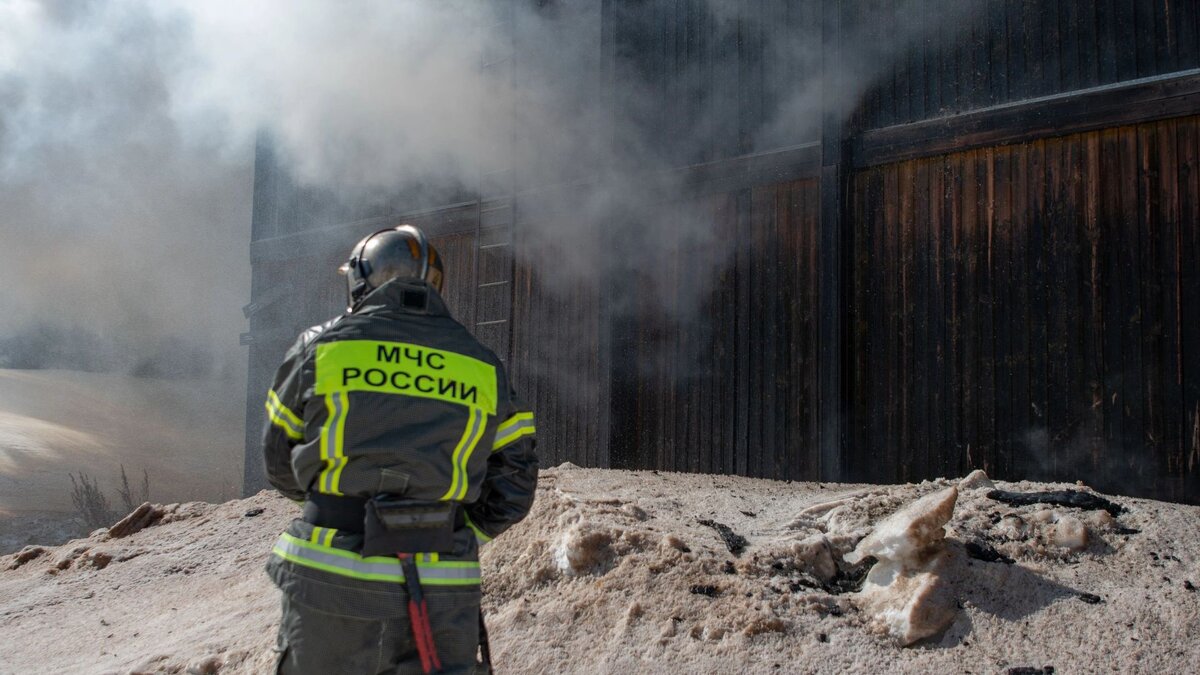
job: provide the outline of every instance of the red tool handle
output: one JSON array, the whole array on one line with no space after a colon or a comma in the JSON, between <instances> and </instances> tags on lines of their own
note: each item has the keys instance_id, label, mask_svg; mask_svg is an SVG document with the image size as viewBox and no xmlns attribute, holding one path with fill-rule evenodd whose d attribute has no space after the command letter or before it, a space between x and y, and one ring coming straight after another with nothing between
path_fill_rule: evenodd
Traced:
<instances>
[{"instance_id":1,"label":"red tool handle","mask_svg":"<svg viewBox=\"0 0 1200 675\"><path fill-rule=\"evenodd\" d=\"M430 623L427 603L424 597L416 564L410 554L396 554L400 560L405 578L405 583L410 597L408 606L414 637L424 673L441 672L442 666L438 657Z\"/></svg>"}]
</instances>

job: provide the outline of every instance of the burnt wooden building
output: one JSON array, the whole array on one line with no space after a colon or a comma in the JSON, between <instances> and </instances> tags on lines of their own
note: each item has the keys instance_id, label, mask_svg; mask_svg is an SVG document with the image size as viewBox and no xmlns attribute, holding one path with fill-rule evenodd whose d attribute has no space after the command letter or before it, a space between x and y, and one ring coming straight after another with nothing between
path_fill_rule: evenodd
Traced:
<instances>
[{"instance_id":1,"label":"burnt wooden building","mask_svg":"<svg viewBox=\"0 0 1200 675\"><path fill-rule=\"evenodd\" d=\"M1192 0L984 0L952 25L914 34L896 49L869 50L902 25L937 25L948 4L940 0L748 0L726 3L719 17L706 0L607 0L592 4L600 100L616 97L631 78L660 101L638 123L659 128L677 192L656 211L654 294L651 299L636 275L613 269L598 283L563 283L553 255L529 254L527 231L582 217L562 205L570 188L554 187L556 207L543 208L544 184L479 190L446 204L398 200L329 212L319 191L293 182L265 140L259 147L255 177L249 346L247 490L261 486L257 437L269 375L298 331L343 309L345 292L333 270L356 239L381 226L411 221L431 232L450 269L447 299L457 317L509 362L517 387L536 409L543 463L710 472L800 480L899 482L985 470L994 477L1082 481L1115 492L1200 503L1200 5ZM672 215L706 221L711 243L672 239ZM817 107L789 126L779 112L795 90L813 91ZM710 120L702 141L671 146L672 129ZM781 36L804 34L811 50L777 50ZM498 60L520 69L521 29L513 25L513 55ZM875 66L853 72L842 66L865 52Z\"/></svg>"}]
</instances>

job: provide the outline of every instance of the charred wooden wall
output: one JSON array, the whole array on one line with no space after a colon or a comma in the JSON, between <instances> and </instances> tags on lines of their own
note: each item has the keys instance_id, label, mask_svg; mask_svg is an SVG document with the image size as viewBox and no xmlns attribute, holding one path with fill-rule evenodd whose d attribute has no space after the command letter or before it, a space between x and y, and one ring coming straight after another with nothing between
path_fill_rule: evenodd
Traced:
<instances>
[{"instance_id":1,"label":"charred wooden wall","mask_svg":"<svg viewBox=\"0 0 1200 675\"><path fill-rule=\"evenodd\" d=\"M536 411L539 437L539 454L544 464L553 465L568 461L581 466L610 467L609 448L608 404L610 400L609 365L614 356L609 349L608 302L600 287L573 280L566 281L546 268L554 258L537 258L543 262L535 265L530 257L519 258L514 275L512 377L517 391Z\"/></svg>"},{"instance_id":2,"label":"charred wooden wall","mask_svg":"<svg viewBox=\"0 0 1200 675\"><path fill-rule=\"evenodd\" d=\"M849 196L850 342L845 357L849 425L844 450L849 478L894 482L957 473L979 466L998 476L1085 481L1114 491L1194 502L1200 500L1200 379L1196 260L1196 126L1200 103L1200 6L1186 0L1022 1L988 0L962 33L946 32L912 45L891 62L862 100L853 124ZM935 11L935 1L911 5Z\"/></svg>"},{"instance_id":3,"label":"charred wooden wall","mask_svg":"<svg viewBox=\"0 0 1200 675\"><path fill-rule=\"evenodd\" d=\"M814 115L794 115L794 124L772 125L773 117L795 92L810 89L820 76L823 1L764 0L719 4L706 0L629 0L605 3L605 56L613 74L614 92L618 106L634 98L634 122L654 131L657 154L680 165L719 160L766 148L777 148L815 140L819 134ZM648 96L656 103L652 106L636 105Z\"/></svg>"},{"instance_id":4,"label":"charred wooden wall","mask_svg":"<svg viewBox=\"0 0 1200 675\"><path fill-rule=\"evenodd\" d=\"M689 218L706 217L713 226L710 240L663 252L661 267L636 276L637 298L614 322L614 366L612 378L611 453L613 466L805 479L815 475L817 442L816 330L818 257L817 236L817 186L815 180L801 180L704 196L678 210Z\"/></svg>"},{"instance_id":5,"label":"charred wooden wall","mask_svg":"<svg viewBox=\"0 0 1200 675\"><path fill-rule=\"evenodd\" d=\"M295 332L339 309L343 292L331 266L365 232L403 220L426 226L454 270L511 266L511 290L499 302L482 294L479 275L451 274L447 301L466 326L505 312L511 322L481 329L484 341L510 359L514 382L537 411L544 463L730 473L790 479L828 479L901 481L964 473L978 466L1001 478L1080 480L1120 492L1200 503L1200 77L1200 6L1189 0L980 0L968 19L945 26L942 0L770 0L730 3L718 18L706 0L602 2L603 61L618 105L630 79L661 100L637 119L662 144L657 153L680 167L682 192L657 211L707 219L714 237L704 246L669 217L657 221L655 270L617 270L599 285L565 279L554 267L570 263L546 240L547 218L569 222L578 215L515 209L515 257L485 261L475 234L483 205L463 204L405 216L406 204L356 205L353 214L328 215L321 196L297 187L261 156L255 195L254 298L261 311L252 316L247 485L251 488L262 387ZM889 41L889 32L917 22L941 27L894 52L882 47L870 70L848 74L835 56ZM800 115L793 127L771 125L797 89L821 94L846 88L862 92L849 111L834 105ZM802 35L813 47L799 51L776 49L784 35ZM308 295L273 296L283 286Z\"/></svg>"},{"instance_id":6,"label":"charred wooden wall","mask_svg":"<svg viewBox=\"0 0 1200 675\"><path fill-rule=\"evenodd\" d=\"M1176 72L1200 67L1200 6L1193 0L979 0L954 3L976 7L960 24L946 26L944 15L948 5L944 0L866 0L841 4L863 28L855 34L873 43L888 39L888 32L915 20L942 27L894 53L861 103L861 127L869 129L903 124L1008 103Z\"/></svg>"},{"instance_id":7,"label":"charred wooden wall","mask_svg":"<svg viewBox=\"0 0 1200 675\"><path fill-rule=\"evenodd\" d=\"M852 435L847 447L851 479L887 482L959 474L979 466L999 476L1086 481L1118 491L1195 500L1200 449L1200 309L1198 193L1200 118L1187 117L881 165L858 173L854 181L854 257L852 358Z\"/></svg>"}]
</instances>

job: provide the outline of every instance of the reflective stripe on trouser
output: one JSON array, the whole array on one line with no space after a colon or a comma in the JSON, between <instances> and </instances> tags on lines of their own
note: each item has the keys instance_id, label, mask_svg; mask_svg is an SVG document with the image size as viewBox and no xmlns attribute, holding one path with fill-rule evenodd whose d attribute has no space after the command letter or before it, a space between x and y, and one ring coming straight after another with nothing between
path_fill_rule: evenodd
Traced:
<instances>
[{"instance_id":1,"label":"reflective stripe on trouser","mask_svg":"<svg viewBox=\"0 0 1200 675\"><path fill-rule=\"evenodd\" d=\"M312 534L309 539L310 542L325 547L330 547L337 530L329 528L314 526Z\"/></svg>"},{"instance_id":2,"label":"reflective stripe on trouser","mask_svg":"<svg viewBox=\"0 0 1200 675\"><path fill-rule=\"evenodd\" d=\"M497 430L492 450L494 452L499 450L526 436L535 434L534 416L532 412L522 412L514 415L500 424Z\"/></svg>"},{"instance_id":3,"label":"reflective stripe on trouser","mask_svg":"<svg viewBox=\"0 0 1200 675\"><path fill-rule=\"evenodd\" d=\"M353 552L317 544L283 533L276 542L273 554L294 564L351 578L370 581L403 582L405 578L398 559L380 556L364 557ZM480 567L477 561L443 561L420 555L417 561L422 584L428 586L470 586L480 584Z\"/></svg>"}]
</instances>

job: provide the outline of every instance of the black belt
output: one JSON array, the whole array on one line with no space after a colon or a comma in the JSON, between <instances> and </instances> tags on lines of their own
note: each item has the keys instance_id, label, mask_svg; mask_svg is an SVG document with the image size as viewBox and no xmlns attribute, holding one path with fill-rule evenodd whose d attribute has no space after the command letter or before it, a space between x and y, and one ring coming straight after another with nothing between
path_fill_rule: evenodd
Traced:
<instances>
[{"instance_id":1,"label":"black belt","mask_svg":"<svg viewBox=\"0 0 1200 675\"><path fill-rule=\"evenodd\" d=\"M310 492L306 496L302 519L312 525L360 534L364 533L366 505L370 499L362 497L341 496ZM458 508L455 513L455 531L465 526L464 509Z\"/></svg>"},{"instance_id":2,"label":"black belt","mask_svg":"<svg viewBox=\"0 0 1200 675\"><path fill-rule=\"evenodd\" d=\"M365 513L367 498L330 495L311 492L307 494L302 517L304 521L312 525L360 534L364 532Z\"/></svg>"}]
</instances>

